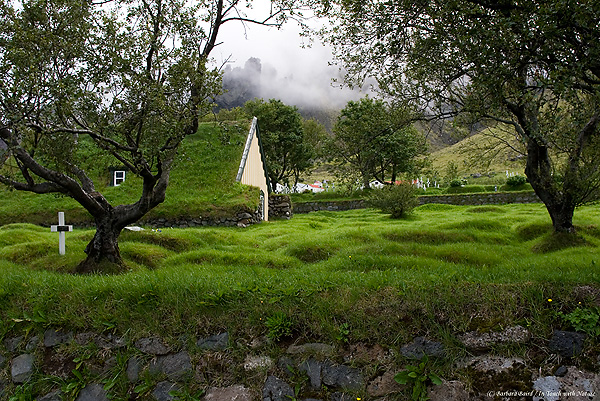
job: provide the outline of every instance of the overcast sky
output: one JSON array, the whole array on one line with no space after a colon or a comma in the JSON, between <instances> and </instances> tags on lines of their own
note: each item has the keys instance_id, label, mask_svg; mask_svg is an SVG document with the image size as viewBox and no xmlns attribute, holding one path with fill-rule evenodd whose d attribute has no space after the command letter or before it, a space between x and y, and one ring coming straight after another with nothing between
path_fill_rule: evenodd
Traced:
<instances>
[{"instance_id":1,"label":"overcast sky","mask_svg":"<svg viewBox=\"0 0 600 401\"><path fill-rule=\"evenodd\" d=\"M225 24L220 32L219 41L224 42L211 53L219 65L230 58L229 64L233 67L242 67L250 57L260 58L264 70L273 68L277 71L276 80L264 84L271 86L273 93L267 97L276 97L289 104L322 104L342 108L349 99L356 99L365 95L364 93L341 90L338 84L332 85L332 78L339 76L338 67L327 65L332 60L331 51L317 40L308 48L301 46L308 43L308 39L300 37L301 30L294 21L289 21L280 31L275 28L256 25L244 25L234 22ZM258 15L267 15L269 0L254 0L255 7L252 11ZM313 21L313 27L320 22Z\"/></svg>"},{"instance_id":2,"label":"overcast sky","mask_svg":"<svg viewBox=\"0 0 600 401\"><path fill-rule=\"evenodd\" d=\"M289 21L280 31L274 27L267 27L253 24L244 26L235 22L231 22L224 25L219 33L219 38L222 43L214 50L213 55L217 62L223 61L231 55L231 61L234 65L242 66L249 57L259 57L263 62L268 63L285 75L299 73L298 62L308 66L312 69L325 70L331 58L329 50L320 43L314 43L312 48L303 49L302 44L306 39L300 38L300 29L294 21Z\"/></svg>"}]
</instances>

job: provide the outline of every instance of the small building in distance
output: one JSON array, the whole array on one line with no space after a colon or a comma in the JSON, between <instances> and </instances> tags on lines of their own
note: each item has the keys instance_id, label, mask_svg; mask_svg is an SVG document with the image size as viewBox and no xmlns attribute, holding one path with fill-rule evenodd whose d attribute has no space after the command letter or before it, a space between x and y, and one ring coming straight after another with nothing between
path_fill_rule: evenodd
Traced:
<instances>
[{"instance_id":1,"label":"small building in distance","mask_svg":"<svg viewBox=\"0 0 600 401\"><path fill-rule=\"evenodd\" d=\"M266 161L263 150L257 118L254 117L247 137L245 146L236 179L243 184L260 188L259 210L264 221L268 221L269 217L269 206L268 197L272 190L267 170Z\"/></svg>"},{"instance_id":2,"label":"small building in distance","mask_svg":"<svg viewBox=\"0 0 600 401\"><path fill-rule=\"evenodd\" d=\"M125 182L127 169L124 167L109 167L109 186L119 186L123 183Z\"/></svg>"}]
</instances>

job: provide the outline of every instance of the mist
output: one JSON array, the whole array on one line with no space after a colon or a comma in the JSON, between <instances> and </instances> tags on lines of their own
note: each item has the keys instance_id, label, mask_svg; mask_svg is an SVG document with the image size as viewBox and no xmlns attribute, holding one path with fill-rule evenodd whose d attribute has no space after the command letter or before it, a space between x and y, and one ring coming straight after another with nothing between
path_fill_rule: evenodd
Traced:
<instances>
[{"instance_id":1,"label":"mist","mask_svg":"<svg viewBox=\"0 0 600 401\"><path fill-rule=\"evenodd\" d=\"M217 103L220 107L229 108L241 106L247 101L259 97L267 100L272 98L280 100L286 104L296 106L300 109L316 109L341 110L349 100L356 100L366 95L367 91L351 90L347 88L342 88L341 84L335 82L336 78L340 83L342 78L337 67L328 66L325 60L325 69L321 63L302 62L297 65L298 71L282 74L271 64L262 62L260 58L250 57L242 67L225 66L223 76L223 86L225 93L217 98Z\"/></svg>"}]
</instances>

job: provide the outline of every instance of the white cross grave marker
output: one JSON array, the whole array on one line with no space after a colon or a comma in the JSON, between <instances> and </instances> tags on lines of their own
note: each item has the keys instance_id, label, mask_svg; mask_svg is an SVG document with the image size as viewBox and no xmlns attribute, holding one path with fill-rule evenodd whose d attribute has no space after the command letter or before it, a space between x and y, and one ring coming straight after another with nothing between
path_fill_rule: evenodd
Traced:
<instances>
[{"instance_id":1,"label":"white cross grave marker","mask_svg":"<svg viewBox=\"0 0 600 401\"><path fill-rule=\"evenodd\" d=\"M64 218L64 212L58 212L58 225L51 225L51 232L59 232L59 255L65 255L65 238L66 240L65 232L69 231L70 233L73 229L73 225L65 225Z\"/></svg>"}]
</instances>

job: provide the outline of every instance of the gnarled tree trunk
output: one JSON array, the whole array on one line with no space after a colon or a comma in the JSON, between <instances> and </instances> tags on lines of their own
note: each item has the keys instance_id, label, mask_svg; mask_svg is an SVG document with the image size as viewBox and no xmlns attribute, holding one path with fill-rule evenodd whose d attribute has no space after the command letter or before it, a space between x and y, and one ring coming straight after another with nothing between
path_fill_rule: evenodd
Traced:
<instances>
[{"instance_id":1,"label":"gnarled tree trunk","mask_svg":"<svg viewBox=\"0 0 600 401\"><path fill-rule=\"evenodd\" d=\"M164 164L167 169L163 170L160 175L145 174L142 194L138 202L131 204L114 206L110 205L102 195L96 192L90 196L95 202L95 208L90 207L86 208L94 216L96 227L96 233L85 249L87 258L77 266L76 272L82 274L95 272L108 273L116 273L124 271L126 267L122 259L118 243L118 239L122 231L127 225L135 223L155 207L164 201L168 184L170 165L171 161Z\"/></svg>"},{"instance_id":2,"label":"gnarled tree trunk","mask_svg":"<svg viewBox=\"0 0 600 401\"><path fill-rule=\"evenodd\" d=\"M78 265L76 269L76 273L91 273L99 271L105 272L107 270L123 270L125 267L120 252L118 242L118 238L124 226L118 223L118 219L111 212L96 218L96 232L93 238L88 244L85 249L85 253L87 254L87 258ZM112 264L114 268L106 268Z\"/></svg>"},{"instance_id":3,"label":"gnarled tree trunk","mask_svg":"<svg viewBox=\"0 0 600 401\"><path fill-rule=\"evenodd\" d=\"M552 221L554 232L562 232L571 233L575 231L572 221L576 203L572 194L567 191L561 189L554 181L550 159L547 146L543 142L529 137L527 145L527 161L525 172L532 187L539 198L544 203Z\"/></svg>"}]
</instances>

